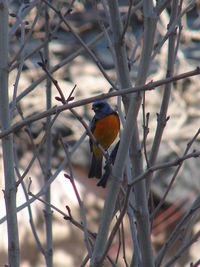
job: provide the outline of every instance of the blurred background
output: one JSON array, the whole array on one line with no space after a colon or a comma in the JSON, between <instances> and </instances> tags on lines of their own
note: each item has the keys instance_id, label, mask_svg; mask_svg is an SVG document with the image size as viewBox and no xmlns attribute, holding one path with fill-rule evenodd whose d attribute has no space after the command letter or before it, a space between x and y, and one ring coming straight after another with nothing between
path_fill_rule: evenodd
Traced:
<instances>
[{"instance_id":1,"label":"blurred background","mask_svg":"<svg viewBox=\"0 0 200 267\"><path fill-rule=\"evenodd\" d=\"M30 38L26 41L23 51L24 60L17 93L18 109L14 111L13 124L21 120L20 109L24 117L40 113L46 109L46 84L43 70L37 65L40 60L39 51L43 51L45 41L49 39L49 47L50 69L57 69L52 75L58 82L67 99L72 89L76 85L73 96L75 101L90 97L100 93L106 93L112 88L89 55L87 54L74 36L60 20L59 16L49 7L49 31L47 35L45 11L44 3L37 1L10 1L9 13L10 63L15 58L21 46L22 32L22 27L19 22L19 17L25 24L25 37L31 32ZM165 129L158 159L158 163L171 161L182 156L187 144L195 134L200 124L200 111L199 107L200 97L200 82L199 75L173 83L172 96L170 102L168 114L170 118ZM193 158L185 162L163 206L154 221L152 228L152 235L155 251L159 249L169 234L191 204L200 189L199 160ZM108 24L101 2L95 5L93 1L51 1L57 9L62 9L63 14L70 9L73 2L72 10L67 19L74 30L82 39L86 43L98 39L91 48L106 72L111 79L116 79L113 60L104 37L100 38L103 25L107 28ZM87 136L72 155L73 174L80 195L85 207L88 228L96 234L107 189L96 187L97 179L87 179L90 154ZM55 267L74 266L80 266L87 254L83 233L60 214L53 210L53 255ZM200 15L199 0L193 4L181 21L181 34L175 69L175 74L186 72L198 66L200 58ZM59 140L59 134L67 142L71 150L81 137L85 130L78 120L68 110L61 113L56 120L52 128L52 145L51 149L52 163L51 174L53 175L66 158L64 150ZM44 135L45 119L29 124L29 130L22 128L14 134L14 147L17 157L19 170L22 175L31 161L34 152L41 142ZM18 213L21 259L21 267L31 266L36 267L45 266L45 261L34 239L29 222L29 215L26 207ZM69 172L68 165L64 164L62 169L53 183L51 187L52 204L67 214L66 205L70 207L73 218L81 223L80 208L70 181L63 174ZM167 42L159 49L161 43L166 33L169 20L170 8L166 8L162 13L159 19L156 35L155 56L153 57L148 80L157 80L165 78L167 62ZM133 84L137 73L141 50L142 38L142 12L140 7L131 17L126 36L127 47L130 64L130 73ZM156 115L159 111L163 88L159 88L146 93L146 112L150 112L149 127L149 133L147 139L147 150L150 151L156 128ZM39 148L39 158L34 161L24 180L24 185L28 186L30 176L32 181L31 192L37 194L44 184L44 177L40 167L45 165L45 145ZM0 209L0 266L4 266L7 262L7 241L5 215L3 171L1 150ZM152 190L152 197L154 205L158 204L167 188L174 172L175 168L169 168L162 171L155 172ZM44 204L36 200L31 206L34 224L41 242L45 245ZM196 242L177 262L175 266L188 266L199 259L200 243ZM126 260L130 261L132 253L132 244L128 220L124 218L124 241L126 245ZM10 67L9 81L10 87L10 99L12 99L13 87L20 67L19 56ZM88 125L93 115L90 104L75 109ZM17 206L21 205L27 201L22 186L18 186L17 195ZM117 235L109 254L115 258L119 248ZM128 12L129 1L119 1L122 16ZM58 94L56 88L52 85L52 106L60 104L55 98ZM117 266L125 266L124 254L121 248ZM142 112L138 116L141 137L143 132L143 125ZM117 103L117 97L108 101L115 110ZM200 224L197 219L193 229L194 234L200 228ZM192 149L200 150L199 137ZM183 8L191 2L184 1ZM172 254L178 245L176 243L171 252ZM105 266L112 266L107 261ZM27 132L31 132L32 140Z\"/></svg>"}]
</instances>

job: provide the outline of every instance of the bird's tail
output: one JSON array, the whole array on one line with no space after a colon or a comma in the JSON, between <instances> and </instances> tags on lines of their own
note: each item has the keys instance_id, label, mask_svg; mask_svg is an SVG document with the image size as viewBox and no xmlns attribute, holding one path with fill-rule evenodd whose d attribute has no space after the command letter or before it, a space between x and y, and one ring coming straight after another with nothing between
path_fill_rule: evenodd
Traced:
<instances>
[{"instance_id":1,"label":"bird's tail","mask_svg":"<svg viewBox=\"0 0 200 267\"><path fill-rule=\"evenodd\" d=\"M88 174L88 178L92 178L95 177L99 179L101 179L102 175L102 156L97 158L96 158L94 154L93 153L92 158L90 169Z\"/></svg>"},{"instance_id":2,"label":"bird's tail","mask_svg":"<svg viewBox=\"0 0 200 267\"><path fill-rule=\"evenodd\" d=\"M115 146L110 155L110 162L107 162L107 163L104 168L105 171L102 178L97 184L97 186L101 186L101 187L105 188L109 177L111 172L111 166L109 165L114 165L115 160L118 149L120 142L119 140L118 142Z\"/></svg>"}]
</instances>

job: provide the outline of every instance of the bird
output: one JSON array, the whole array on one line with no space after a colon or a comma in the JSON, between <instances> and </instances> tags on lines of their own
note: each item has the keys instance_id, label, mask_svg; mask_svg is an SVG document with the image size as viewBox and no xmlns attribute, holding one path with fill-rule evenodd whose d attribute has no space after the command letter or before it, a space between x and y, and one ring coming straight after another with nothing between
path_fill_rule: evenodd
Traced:
<instances>
[{"instance_id":1,"label":"bird","mask_svg":"<svg viewBox=\"0 0 200 267\"><path fill-rule=\"evenodd\" d=\"M97 184L97 186L105 188L109 177L111 172L111 165L114 165L115 160L119 146L120 142L119 140L117 143L110 154L110 161L105 164L104 169L105 171L101 179Z\"/></svg>"},{"instance_id":2,"label":"bird","mask_svg":"<svg viewBox=\"0 0 200 267\"><path fill-rule=\"evenodd\" d=\"M95 113L95 114L91 122L90 128L93 135L96 139L99 144L105 149L103 150L107 150L117 137L120 127L120 121L117 112L115 112L105 100L98 100L93 103L92 108L92 109ZM102 175L102 165L103 155L101 151L96 144L93 143L90 137L89 144L90 142L91 158L91 162L88 174L88 178L92 178L95 177L99 179L101 179Z\"/></svg>"}]
</instances>

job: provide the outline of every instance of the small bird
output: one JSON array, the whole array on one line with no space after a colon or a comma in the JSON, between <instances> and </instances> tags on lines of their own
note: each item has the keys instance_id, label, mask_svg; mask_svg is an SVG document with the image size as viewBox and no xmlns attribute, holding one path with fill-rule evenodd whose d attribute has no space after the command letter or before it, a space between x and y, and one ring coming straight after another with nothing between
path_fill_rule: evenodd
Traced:
<instances>
[{"instance_id":1,"label":"small bird","mask_svg":"<svg viewBox=\"0 0 200 267\"><path fill-rule=\"evenodd\" d=\"M117 137L120 127L120 121L117 112L114 111L106 101L100 100L93 103L92 107L93 111L94 109L95 115L92 120L90 128L94 136L102 147L106 150L107 150ZM93 143L91 139L90 140L90 147L92 155L92 158L90 167L88 175L88 178L97 177L95 178L101 179L102 175L102 163L103 155L101 151L98 147L98 146Z\"/></svg>"}]
</instances>

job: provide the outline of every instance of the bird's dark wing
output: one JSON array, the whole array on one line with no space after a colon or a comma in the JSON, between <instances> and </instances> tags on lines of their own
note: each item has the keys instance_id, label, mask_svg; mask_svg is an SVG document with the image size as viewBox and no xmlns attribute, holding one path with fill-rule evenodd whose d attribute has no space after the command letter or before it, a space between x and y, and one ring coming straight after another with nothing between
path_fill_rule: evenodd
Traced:
<instances>
[{"instance_id":1,"label":"bird's dark wing","mask_svg":"<svg viewBox=\"0 0 200 267\"><path fill-rule=\"evenodd\" d=\"M96 122L97 121L96 116L94 116L90 124L90 129L93 134L95 128ZM90 137L89 140L90 149L92 152L92 141Z\"/></svg>"}]
</instances>

